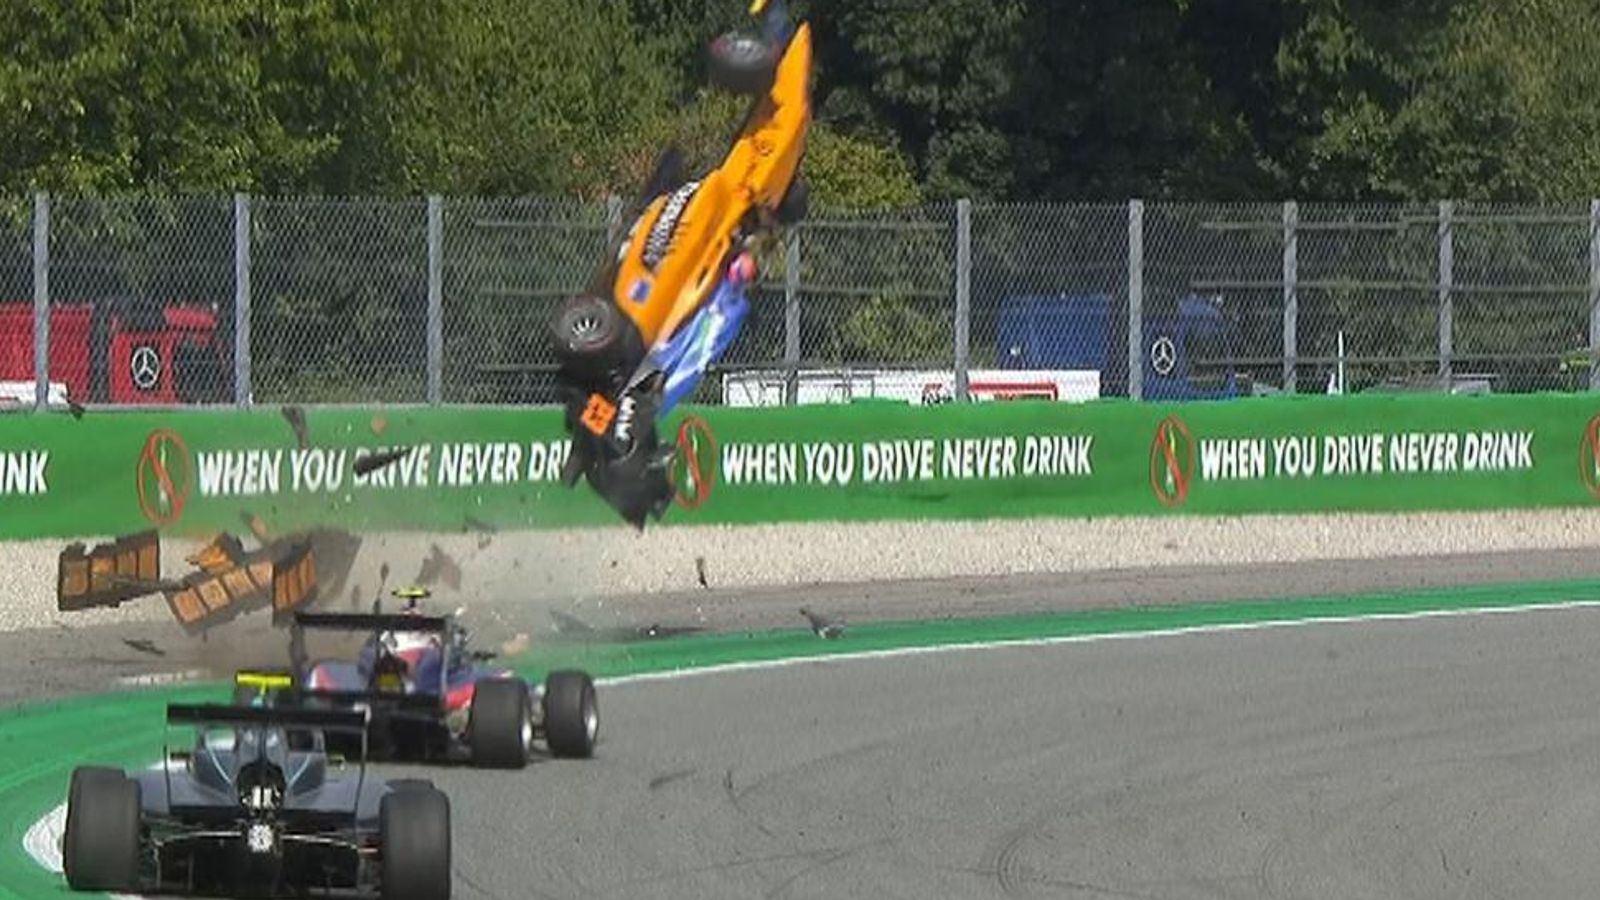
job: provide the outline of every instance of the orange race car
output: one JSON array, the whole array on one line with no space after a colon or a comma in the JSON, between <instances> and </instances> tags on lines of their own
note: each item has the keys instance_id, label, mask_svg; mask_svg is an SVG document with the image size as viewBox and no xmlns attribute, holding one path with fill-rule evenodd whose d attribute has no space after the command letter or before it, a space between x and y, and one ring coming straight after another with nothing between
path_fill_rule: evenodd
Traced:
<instances>
[{"instance_id":1,"label":"orange race car","mask_svg":"<svg viewBox=\"0 0 1600 900\"><path fill-rule=\"evenodd\" d=\"M722 163L696 180L687 180L677 151L664 152L640 199L641 210L589 292L567 301L551 323L551 339L560 367L557 377L572 443L563 478L570 487L582 476L628 521L641 529L649 516L659 519L674 495L669 473L674 447L661 445L654 423L694 388L710 364L731 345L748 311L747 289L756 277L753 248L805 215L807 194L799 170L811 117L812 42L808 24L791 25L780 0L756 0L751 11L761 22L761 34L728 33L710 45L709 75L718 87L752 96L752 106Z\"/></svg>"}]
</instances>

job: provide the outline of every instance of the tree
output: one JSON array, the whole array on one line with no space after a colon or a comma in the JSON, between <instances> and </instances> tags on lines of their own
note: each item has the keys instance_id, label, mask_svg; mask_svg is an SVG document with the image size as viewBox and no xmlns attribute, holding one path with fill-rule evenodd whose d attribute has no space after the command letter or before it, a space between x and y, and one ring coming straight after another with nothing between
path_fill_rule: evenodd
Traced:
<instances>
[{"instance_id":1,"label":"tree","mask_svg":"<svg viewBox=\"0 0 1600 900\"><path fill-rule=\"evenodd\" d=\"M1381 159L1402 194L1410 197L1512 200L1571 200L1600 193L1600 29L1590 5L1572 0L1531 0L1515 3L1480 0L1454 9L1446 25L1414 65L1413 87L1403 101L1373 116L1384 145Z\"/></svg>"},{"instance_id":2,"label":"tree","mask_svg":"<svg viewBox=\"0 0 1600 900\"><path fill-rule=\"evenodd\" d=\"M96 191L167 187L202 190L252 186L265 169L295 177L306 175L337 143L337 133L298 131L276 115L276 104L298 105L303 88L289 84L264 92L261 39L315 12L269 6L254 9L222 0L146 0L137 4L111 4L90 0L70 0L35 6L10 4L0 18L0 39L9 49L0 67L0 185L11 191L33 185L65 190ZM330 48L307 46L308 56Z\"/></svg>"},{"instance_id":3,"label":"tree","mask_svg":"<svg viewBox=\"0 0 1600 900\"><path fill-rule=\"evenodd\" d=\"M832 18L818 29L825 37L823 91L829 119L861 133L876 134L886 126L889 138L906 148L930 197L1092 199L1251 191L1264 180L1247 132L1228 99L1211 87L1198 50L1185 41L1185 12L1169 0L1079 0L1047 4L1036 0L935 0L911 15L891 0L818 4Z\"/></svg>"},{"instance_id":4,"label":"tree","mask_svg":"<svg viewBox=\"0 0 1600 900\"><path fill-rule=\"evenodd\" d=\"M657 51L637 39L621 3L586 0L466 0L439 6L439 23L413 36L418 59L408 90L399 102L394 144L404 189L507 194L551 192L601 196L616 180L619 160L635 148L668 109L674 81Z\"/></svg>"}]
</instances>

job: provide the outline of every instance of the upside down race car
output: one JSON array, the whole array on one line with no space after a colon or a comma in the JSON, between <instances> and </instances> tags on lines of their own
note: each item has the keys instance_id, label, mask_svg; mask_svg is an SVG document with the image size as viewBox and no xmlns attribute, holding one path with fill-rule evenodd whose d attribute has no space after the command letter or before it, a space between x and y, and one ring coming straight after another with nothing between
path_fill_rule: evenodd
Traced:
<instances>
[{"instance_id":1,"label":"upside down race car","mask_svg":"<svg viewBox=\"0 0 1600 900\"><path fill-rule=\"evenodd\" d=\"M368 752L377 760L468 761L477 767L523 768L541 738L552 756L583 758L593 755L599 724L594 682L585 672L551 671L542 684L531 687L513 672L484 665L494 654L470 649L465 628L451 615L422 615L414 606L399 614L296 613L291 628L291 672L240 673L238 702L251 702L258 694L275 706L361 711L372 716ZM356 659L309 659L304 648L306 629L368 632Z\"/></svg>"},{"instance_id":2,"label":"upside down race car","mask_svg":"<svg viewBox=\"0 0 1600 900\"><path fill-rule=\"evenodd\" d=\"M686 180L680 155L670 149L663 154L639 201L642 208L589 292L566 302L551 324L553 349L560 366L556 379L573 445L562 476L569 487L583 477L627 521L641 529L649 516L659 519L674 495L669 473L674 447L661 445L654 423L688 394L735 338L749 309L746 290L756 276L754 250L805 214L807 195L799 170L811 117L812 40L808 24L791 25L779 0L757 0L751 11L762 16L761 35L729 33L710 45L710 75L717 86L753 97L751 109L721 164L697 180Z\"/></svg>"},{"instance_id":3,"label":"upside down race car","mask_svg":"<svg viewBox=\"0 0 1600 900\"><path fill-rule=\"evenodd\" d=\"M196 736L189 750L164 749L161 766L129 774L114 768L80 766L70 776L62 853L67 885L79 891L234 894L250 896L304 895L311 890L353 890L391 900L448 900L451 884L451 809L447 797L425 780L385 780L367 772L364 756L357 772L343 772L343 762L327 751L324 736L352 736L359 750L369 719L361 712L218 705L168 705L168 725L194 726Z\"/></svg>"}]
</instances>

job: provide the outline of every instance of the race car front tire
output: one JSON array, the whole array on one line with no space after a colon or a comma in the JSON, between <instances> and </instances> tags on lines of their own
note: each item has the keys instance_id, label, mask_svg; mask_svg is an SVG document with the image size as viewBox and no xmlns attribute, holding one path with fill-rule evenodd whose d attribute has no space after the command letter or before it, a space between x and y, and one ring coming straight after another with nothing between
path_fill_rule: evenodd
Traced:
<instances>
[{"instance_id":1,"label":"race car front tire","mask_svg":"<svg viewBox=\"0 0 1600 900\"><path fill-rule=\"evenodd\" d=\"M78 767L72 774L69 789L66 823L62 849L63 868L69 888L81 891L130 892L139 889L141 813L140 786L119 770L97 767Z\"/></svg>"},{"instance_id":2,"label":"race car front tire","mask_svg":"<svg viewBox=\"0 0 1600 900\"><path fill-rule=\"evenodd\" d=\"M603 382L618 369L629 364L629 355L638 355L642 343L635 328L608 298L589 295L573 298L566 302L550 325L553 351L565 370L589 382Z\"/></svg>"},{"instance_id":3,"label":"race car front tire","mask_svg":"<svg viewBox=\"0 0 1600 900\"><path fill-rule=\"evenodd\" d=\"M754 35L729 31L715 39L710 46L708 67L710 80L715 86L738 94L763 95L771 89L775 76L778 59L773 47Z\"/></svg>"},{"instance_id":4,"label":"race car front tire","mask_svg":"<svg viewBox=\"0 0 1600 900\"><path fill-rule=\"evenodd\" d=\"M552 755L569 758L587 758L593 756L598 730L598 713L595 688L590 675L579 671L553 671L547 677L543 698L544 712L543 719L546 741Z\"/></svg>"},{"instance_id":5,"label":"race car front tire","mask_svg":"<svg viewBox=\"0 0 1600 900\"><path fill-rule=\"evenodd\" d=\"M474 691L467 732L473 765L482 767L512 769L525 767L532 746L533 730L531 703L526 682L517 678L490 678L478 682Z\"/></svg>"},{"instance_id":6,"label":"race car front tire","mask_svg":"<svg viewBox=\"0 0 1600 900\"><path fill-rule=\"evenodd\" d=\"M401 790L392 790L381 799L379 815L381 869L380 896L385 900L448 900L451 888L451 831L449 802L445 794L430 787L409 787Z\"/></svg>"}]
</instances>

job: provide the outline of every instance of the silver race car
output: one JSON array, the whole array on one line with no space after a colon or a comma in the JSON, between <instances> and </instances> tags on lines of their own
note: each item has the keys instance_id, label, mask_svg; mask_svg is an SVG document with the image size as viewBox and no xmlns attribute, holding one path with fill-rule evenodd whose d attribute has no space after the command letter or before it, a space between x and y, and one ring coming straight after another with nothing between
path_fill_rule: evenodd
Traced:
<instances>
[{"instance_id":1,"label":"silver race car","mask_svg":"<svg viewBox=\"0 0 1600 900\"><path fill-rule=\"evenodd\" d=\"M75 890L135 893L192 893L273 896L318 890L352 892L394 900L448 900L451 884L451 827L449 799L426 780L384 780L367 773L364 755L353 772L325 749L324 732L360 735L363 750L369 717L361 712L227 705L169 705L167 724L194 727L196 737L188 750L174 751L167 742L160 767L130 774L112 768L78 767L70 779L62 860L68 885Z\"/></svg>"}]
</instances>

